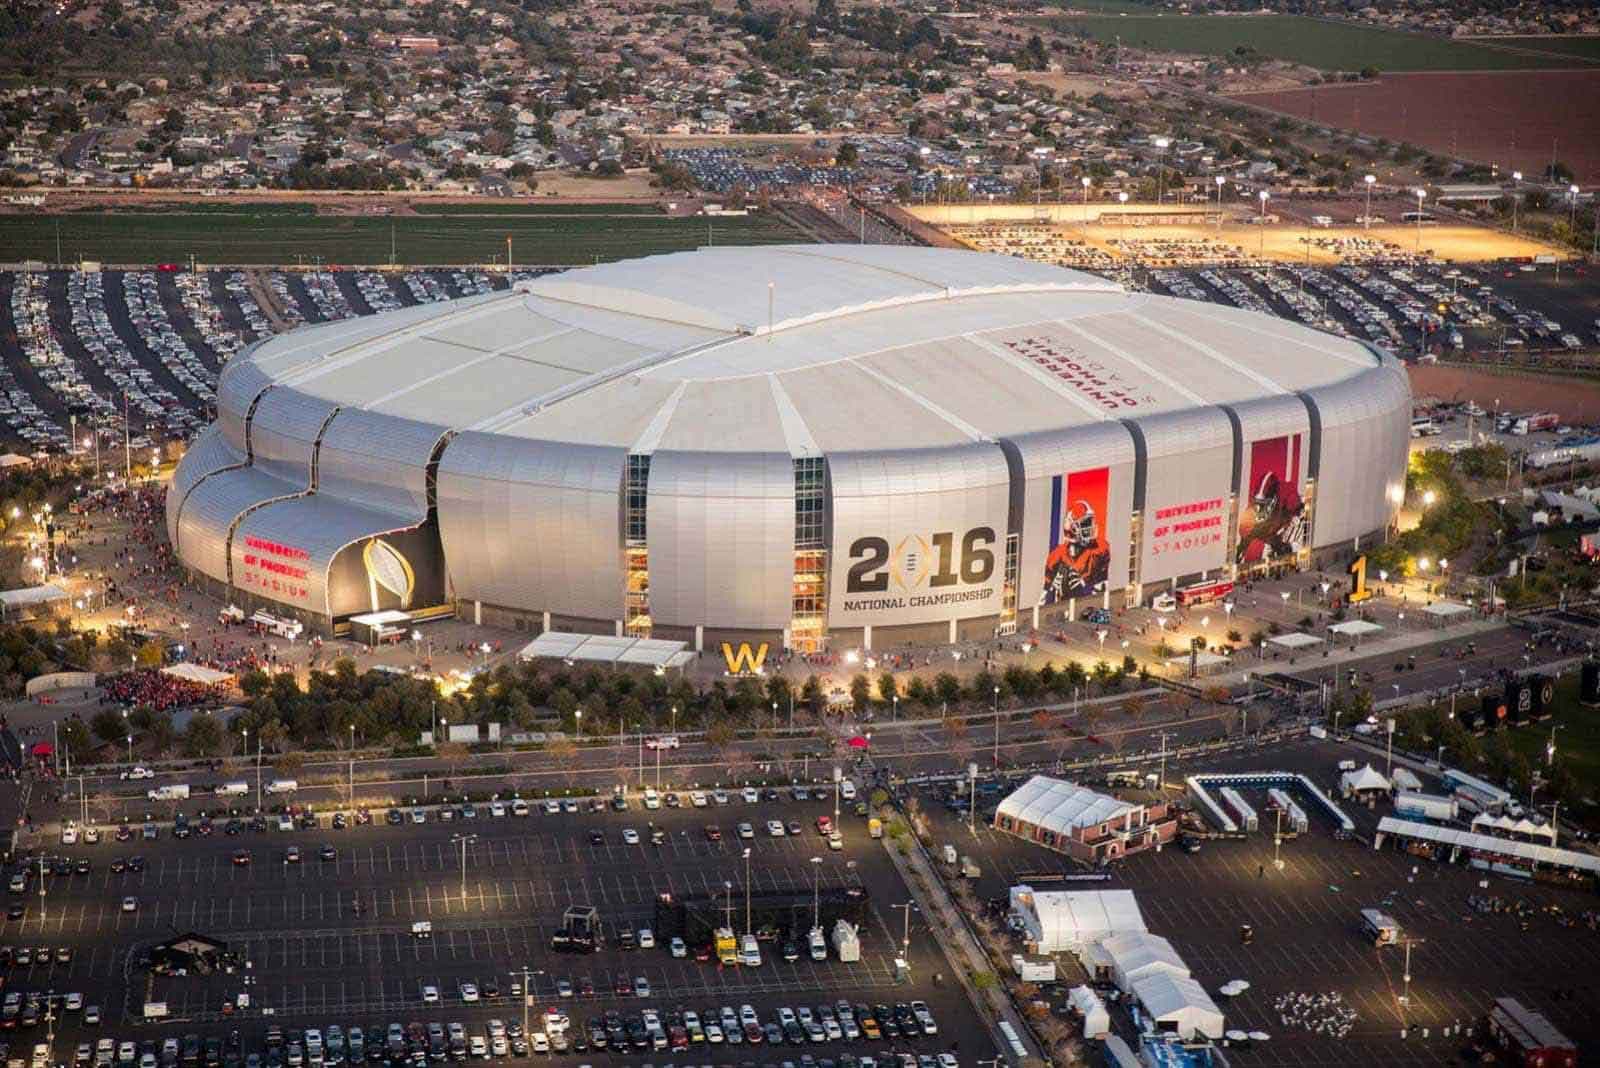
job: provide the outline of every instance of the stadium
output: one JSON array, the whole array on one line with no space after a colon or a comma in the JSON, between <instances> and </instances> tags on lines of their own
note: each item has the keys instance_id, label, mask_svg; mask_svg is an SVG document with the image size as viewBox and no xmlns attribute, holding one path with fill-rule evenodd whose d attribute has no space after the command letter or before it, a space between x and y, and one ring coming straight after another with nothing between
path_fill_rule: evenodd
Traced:
<instances>
[{"instance_id":1,"label":"stadium","mask_svg":"<svg viewBox=\"0 0 1600 1068\"><path fill-rule=\"evenodd\" d=\"M167 491L168 534L190 577L232 603L295 618L321 633L342 633L354 616L442 613L516 629L675 639L708 649L721 642L764 642L809 652L986 638L1266 570L1302 567L1380 538L1398 510L1408 448L1410 392L1402 366L1384 351L1252 312L1130 291L1091 275L998 255L937 249L814 245L703 249L578 269L517 284L513 290L299 329L238 353L220 378L216 421L192 443Z\"/></svg>"}]
</instances>

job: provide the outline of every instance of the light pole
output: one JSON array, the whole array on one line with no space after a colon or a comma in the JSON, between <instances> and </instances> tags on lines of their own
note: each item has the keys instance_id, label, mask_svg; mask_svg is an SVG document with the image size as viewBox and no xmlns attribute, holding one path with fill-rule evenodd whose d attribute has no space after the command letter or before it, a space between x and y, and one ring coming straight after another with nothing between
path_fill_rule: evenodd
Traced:
<instances>
[{"instance_id":1,"label":"light pole","mask_svg":"<svg viewBox=\"0 0 1600 1068\"><path fill-rule=\"evenodd\" d=\"M466 906L465 876L466 870L467 850L469 843L477 840L478 834L458 834L451 837L452 843L459 843L461 848L461 896L463 910Z\"/></svg>"},{"instance_id":2,"label":"light pole","mask_svg":"<svg viewBox=\"0 0 1600 1068\"><path fill-rule=\"evenodd\" d=\"M1366 208L1364 218L1364 229L1370 230L1372 218L1371 203L1373 188L1377 180L1375 175L1369 173L1364 176L1364 182L1366 189Z\"/></svg>"},{"instance_id":3,"label":"light pole","mask_svg":"<svg viewBox=\"0 0 1600 1068\"><path fill-rule=\"evenodd\" d=\"M1513 211L1513 216L1512 227L1514 232L1518 230L1517 214L1520 197L1519 187L1522 179L1522 172L1518 171L1512 171L1512 178L1516 184L1513 188L1511 199Z\"/></svg>"},{"instance_id":4,"label":"light pole","mask_svg":"<svg viewBox=\"0 0 1600 1068\"><path fill-rule=\"evenodd\" d=\"M1285 865L1280 855L1281 839L1281 824L1283 812L1281 808L1275 809L1276 823L1274 838L1274 866L1276 870L1282 871Z\"/></svg>"},{"instance_id":5,"label":"light pole","mask_svg":"<svg viewBox=\"0 0 1600 1068\"><path fill-rule=\"evenodd\" d=\"M1088 196L1091 185L1091 180L1088 176L1084 176L1080 179L1082 188L1083 220L1086 225L1088 221L1088 215L1087 204Z\"/></svg>"},{"instance_id":6,"label":"light pole","mask_svg":"<svg viewBox=\"0 0 1600 1068\"><path fill-rule=\"evenodd\" d=\"M1219 175L1214 178L1217 191L1217 228L1220 232L1222 222L1221 202L1223 189L1226 183L1226 177Z\"/></svg>"},{"instance_id":7,"label":"light pole","mask_svg":"<svg viewBox=\"0 0 1600 1068\"><path fill-rule=\"evenodd\" d=\"M1415 191L1418 205L1417 210L1417 251L1420 255L1421 247L1422 226L1423 216L1423 205L1427 194L1425 189L1419 187Z\"/></svg>"},{"instance_id":8,"label":"light pole","mask_svg":"<svg viewBox=\"0 0 1600 1068\"><path fill-rule=\"evenodd\" d=\"M752 931L751 888L750 884L751 874L751 867L750 863L752 850L748 847L743 850L743 857L745 864L744 886L746 903L746 936L750 935Z\"/></svg>"},{"instance_id":9,"label":"light pole","mask_svg":"<svg viewBox=\"0 0 1600 1068\"><path fill-rule=\"evenodd\" d=\"M998 771L998 749L1000 732L999 725L998 700L1000 689L996 684L993 688L994 730L993 761L994 766Z\"/></svg>"},{"instance_id":10,"label":"light pole","mask_svg":"<svg viewBox=\"0 0 1600 1068\"><path fill-rule=\"evenodd\" d=\"M909 921L912 911L917 910L916 902L909 901L903 904L889 906L893 909L903 910L902 959L908 960L909 954Z\"/></svg>"},{"instance_id":11,"label":"light pole","mask_svg":"<svg viewBox=\"0 0 1600 1068\"><path fill-rule=\"evenodd\" d=\"M1172 142L1168 137L1158 137L1153 140L1153 144L1161 151L1158 157L1158 208L1164 201L1164 162L1166 151Z\"/></svg>"},{"instance_id":12,"label":"light pole","mask_svg":"<svg viewBox=\"0 0 1600 1068\"><path fill-rule=\"evenodd\" d=\"M1123 191L1118 193L1118 197L1119 205L1125 206L1129 198L1128 192ZM1125 230L1127 221L1125 212L1119 212L1121 227Z\"/></svg>"},{"instance_id":13,"label":"light pole","mask_svg":"<svg viewBox=\"0 0 1600 1068\"><path fill-rule=\"evenodd\" d=\"M638 731L638 783L642 789L643 784L643 766L644 738L643 723L635 724Z\"/></svg>"},{"instance_id":14,"label":"light pole","mask_svg":"<svg viewBox=\"0 0 1600 1068\"><path fill-rule=\"evenodd\" d=\"M1259 190L1258 195L1260 207L1259 220L1259 256L1264 258L1265 216L1266 204L1270 198L1270 193L1266 190Z\"/></svg>"},{"instance_id":15,"label":"light pole","mask_svg":"<svg viewBox=\"0 0 1600 1068\"><path fill-rule=\"evenodd\" d=\"M823 859L819 856L813 856L810 860L813 870L813 930L820 928L820 867Z\"/></svg>"},{"instance_id":16,"label":"light pole","mask_svg":"<svg viewBox=\"0 0 1600 1068\"><path fill-rule=\"evenodd\" d=\"M132 743L133 739L131 733L127 735L126 739L128 751L128 762L131 766L133 762L132 749Z\"/></svg>"},{"instance_id":17,"label":"light pole","mask_svg":"<svg viewBox=\"0 0 1600 1068\"><path fill-rule=\"evenodd\" d=\"M349 752L349 805L354 808L353 799L354 788L353 783L353 776L355 741L355 725L352 723L348 725L350 745Z\"/></svg>"},{"instance_id":18,"label":"light pole","mask_svg":"<svg viewBox=\"0 0 1600 1068\"><path fill-rule=\"evenodd\" d=\"M1392 760L1393 738L1396 728L1396 720L1391 717L1386 720L1386 777L1392 775ZM1399 696L1399 686L1395 683L1396 695Z\"/></svg>"}]
</instances>

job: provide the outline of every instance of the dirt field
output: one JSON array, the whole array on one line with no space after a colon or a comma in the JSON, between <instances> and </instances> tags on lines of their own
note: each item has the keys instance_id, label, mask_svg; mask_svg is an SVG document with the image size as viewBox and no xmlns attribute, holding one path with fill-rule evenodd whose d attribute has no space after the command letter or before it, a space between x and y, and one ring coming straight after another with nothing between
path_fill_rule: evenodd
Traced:
<instances>
[{"instance_id":1,"label":"dirt field","mask_svg":"<svg viewBox=\"0 0 1600 1068\"><path fill-rule=\"evenodd\" d=\"M1498 165L1502 172L1517 169L1536 174L1554 157L1572 167L1582 185L1600 180L1600 105L1600 70L1559 70L1551 71L1387 74L1371 83L1327 86L1283 92L1239 94L1239 100L1373 136L1414 143L1438 152Z\"/></svg>"},{"instance_id":2,"label":"dirt field","mask_svg":"<svg viewBox=\"0 0 1600 1068\"><path fill-rule=\"evenodd\" d=\"M1075 92L1080 98L1087 99L1098 93L1114 98L1145 98L1146 91L1133 81L1120 80L1078 73L1030 71L1001 74L1000 79L1015 84L1021 82L1052 88L1060 97Z\"/></svg>"},{"instance_id":3,"label":"dirt field","mask_svg":"<svg viewBox=\"0 0 1600 1068\"><path fill-rule=\"evenodd\" d=\"M1591 381L1524 373L1501 374L1482 370L1435 365L1412 365L1408 367L1414 396L1433 396L1448 401L1472 400L1488 410L1498 400L1500 410L1545 410L1558 412L1564 420L1573 423L1592 423L1600 421L1600 388Z\"/></svg>"},{"instance_id":4,"label":"dirt field","mask_svg":"<svg viewBox=\"0 0 1600 1068\"><path fill-rule=\"evenodd\" d=\"M1116 254L1116 244L1124 240L1204 241L1235 247L1248 256L1293 263L1306 263L1309 238L1311 264L1339 263L1341 257L1333 250L1319 246L1319 242L1346 237L1365 237L1390 243L1400 253L1414 253L1418 246L1417 228L1398 224L1375 226L1366 231L1355 225L1316 229L1293 221L1259 227L1231 220L1247 218L1246 210L1229 206L1230 220L1219 227L1197 223L1182 225L1120 224L1114 221L1084 223L1085 207L1070 202L1059 205L985 205L922 206L906 209L914 216L932 225L947 224L959 226L991 220L1030 222L1046 216L1059 225L1068 237L1078 238ZM1553 253L1558 250L1526 238L1470 225L1435 225L1422 227L1421 249L1450 262L1473 262ZM1092 220L1109 211L1137 216L1178 210L1172 204L1161 210L1154 205L1109 205L1090 202L1086 211Z\"/></svg>"}]
</instances>

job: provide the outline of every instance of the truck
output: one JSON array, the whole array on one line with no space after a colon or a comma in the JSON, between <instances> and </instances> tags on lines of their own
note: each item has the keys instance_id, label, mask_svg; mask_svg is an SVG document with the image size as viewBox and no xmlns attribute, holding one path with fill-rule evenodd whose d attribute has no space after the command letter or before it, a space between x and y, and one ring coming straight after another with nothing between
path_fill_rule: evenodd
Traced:
<instances>
[{"instance_id":1,"label":"truck","mask_svg":"<svg viewBox=\"0 0 1600 1068\"><path fill-rule=\"evenodd\" d=\"M1363 932L1371 938L1376 946L1392 945L1399 942L1401 930L1399 924L1389 915L1377 909L1365 908L1359 912Z\"/></svg>"},{"instance_id":2,"label":"truck","mask_svg":"<svg viewBox=\"0 0 1600 1068\"><path fill-rule=\"evenodd\" d=\"M169 1014L168 1004L164 1001L146 1001L143 1007L143 1017L147 1020L165 1019Z\"/></svg>"},{"instance_id":3,"label":"truck","mask_svg":"<svg viewBox=\"0 0 1600 1068\"><path fill-rule=\"evenodd\" d=\"M810 929L808 936L808 943L809 955L813 961L825 961L827 956L827 944L822 928L818 926Z\"/></svg>"},{"instance_id":4,"label":"truck","mask_svg":"<svg viewBox=\"0 0 1600 1068\"><path fill-rule=\"evenodd\" d=\"M832 939L835 952L841 962L850 963L860 961L859 931L857 927L842 919L837 921L833 928Z\"/></svg>"},{"instance_id":5,"label":"truck","mask_svg":"<svg viewBox=\"0 0 1600 1068\"><path fill-rule=\"evenodd\" d=\"M272 794L292 793L298 789L297 779L273 779L266 785L265 792Z\"/></svg>"},{"instance_id":6,"label":"truck","mask_svg":"<svg viewBox=\"0 0 1600 1068\"><path fill-rule=\"evenodd\" d=\"M150 801L183 800L190 798L190 788L188 784L169 784L153 788L147 791L147 796Z\"/></svg>"},{"instance_id":7,"label":"truck","mask_svg":"<svg viewBox=\"0 0 1600 1068\"><path fill-rule=\"evenodd\" d=\"M719 962L724 965L732 965L740 963L738 939L730 927L721 927L715 930L714 939L714 948Z\"/></svg>"},{"instance_id":8,"label":"truck","mask_svg":"<svg viewBox=\"0 0 1600 1068\"><path fill-rule=\"evenodd\" d=\"M1459 814L1459 807L1456 798L1410 791L1401 791L1396 794L1394 805L1396 815L1400 816L1440 821L1455 820Z\"/></svg>"},{"instance_id":9,"label":"truck","mask_svg":"<svg viewBox=\"0 0 1600 1068\"><path fill-rule=\"evenodd\" d=\"M1559 414L1551 412L1528 413L1515 419L1510 428L1510 434L1518 436L1524 436L1530 433L1550 430L1554 430L1561 422Z\"/></svg>"},{"instance_id":10,"label":"truck","mask_svg":"<svg viewBox=\"0 0 1600 1068\"><path fill-rule=\"evenodd\" d=\"M1048 957L1040 958L1029 957L1022 954L1014 954L1011 959L1012 965L1021 981L1027 983L1050 983L1057 981L1056 963Z\"/></svg>"},{"instance_id":11,"label":"truck","mask_svg":"<svg viewBox=\"0 0 1600 1068\"><path fill-rule=\"evenodd\" d=\"M217 787L215 792L219 796L235 796L249 794L249 783L241 781L223 783Z\"/></svg>"},{"instance_id":12,"label":"truck","mask_svg":"<svg viewBox=\"0 0 1600 1068\"><path fill-rule=\"evenodd\" d=\"M883 836L883 825L881 819L877 817L870 817L868 820L868 829L869 837L875 839L881 839Z\"/></svg>"}]
</instances>

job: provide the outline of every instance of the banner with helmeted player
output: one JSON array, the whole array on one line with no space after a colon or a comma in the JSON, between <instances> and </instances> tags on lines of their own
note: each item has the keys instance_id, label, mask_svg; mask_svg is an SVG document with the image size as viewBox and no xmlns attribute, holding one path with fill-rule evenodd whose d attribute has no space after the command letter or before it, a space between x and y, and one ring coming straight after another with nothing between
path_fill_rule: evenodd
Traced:
<instances>
[{"instance_id":1,"label":"banner with helmeted player","mask_svg":"<svg viewBox=\"0 0 1600 1068\"><path fill-rule=\"evenodd\" d=\"M1049 540L1039 605L1050 605L1065 602L1070 598L1102 593L1106 588L1110 570L1111 554L1107 528L1110 468L1101 467L1050 478Z\"/></svg>"},{"instance_id":2,"label":"banner with helmeted player","mask_svg":"<svg viewBox=\"0 0 1600 1068\"><path fill-rule=\"evenodd\" d=\"M1301 496L1302 434L1292 434L1255 441L1250 447L1247 486L1248 498L1241 505L1236 562L1241 566L1250 568L1293 557L1305 546L1308 532L1305 502Z\"/></svg>"}]
</instances>

